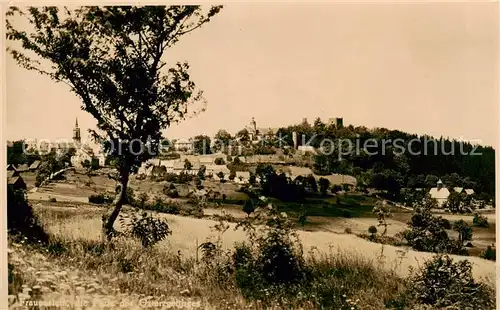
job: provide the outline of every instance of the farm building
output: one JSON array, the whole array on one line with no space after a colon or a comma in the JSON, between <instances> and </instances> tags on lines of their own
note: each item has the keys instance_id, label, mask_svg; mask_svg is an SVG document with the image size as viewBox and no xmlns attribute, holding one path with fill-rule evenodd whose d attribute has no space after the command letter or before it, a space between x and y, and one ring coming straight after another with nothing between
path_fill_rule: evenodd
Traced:
<instances>
[{"instance_id":1,"label":"farm building","mask_svg":"<svg viewBox=\"0 0 500 310\"><path fill-rule=\"evenodd\" d=\"M29 170L33 171L38 169L39 167L41 162L39 161L41 160L36 160L29 166Z\"/></svg>"},{"instance_id":2,"label":"farm building","mask_svg":"<svg viewBox=\"0 0 500 310\"><path fill-rule=\"evenodd\" d=\"M7 185L15 189L19 189L26 190L27 186L22 177L18 175L14 175L14 173L8 173L7 180Z\"/></svg>"},{"instance_id":3,"label":"farm building","mask_svg":"<svg viewBox=\"0 0 500 310\"><path fill-rule=\"evenodd\" d=\"M441 207L445 204L450 194L449 190L444 186L443 187L443 183L440 179L439 181L438 179L437 186L430 189L429 193L430 197L436 199L438 203L438 206Z\"/></svg>"}]
</instances>

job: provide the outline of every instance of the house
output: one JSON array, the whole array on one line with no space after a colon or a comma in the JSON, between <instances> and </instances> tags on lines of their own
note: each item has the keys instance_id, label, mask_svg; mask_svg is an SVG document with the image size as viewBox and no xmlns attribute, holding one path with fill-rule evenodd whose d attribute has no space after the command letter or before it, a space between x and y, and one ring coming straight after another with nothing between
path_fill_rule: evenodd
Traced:
<instances>
[{"instance_id":1,"label":"house","mask_svg":"<svg viewBox=\"0 0 500 310\"><path fill-rule=\"evenodd\" d=\"M438 203L438 207L442 207L446 202L450 194L449 190L444 186L443 187L443 183L440 179L439 181L438 179L437 186L430 189L429 193L430 197L436 199Z\"/></svg>"},{"instance_id":2,"label":"house","mask_svg":"<svg viewBox=\"0 0 500 310\"><path fill-rule=\"evenodd\" d=\"M182 139L174 142L174 149L177 151L188 152L192 152L194 148L193 146L193 142L188 140L182 140Z\"/></svg>"},{"instance_id":3,"label":"house","mask_svg":"<svg viewBox=\"0 0 500 310\"><path fill-rule=\"evenodd\" d=\"M75 153L76 154L71 157L71 163L73 167L79 168L83 168L83 167L82 163L86 161L90 162L93 166L94 165L100 166L100 162L99 160L94 154L93 150L88 147L83 146L80 148L76 149Z\"/></svg>"},{"instance_id":4,"label":"house","mask_svg":"<svg viewBox=\"0 0 500 310\"><path fill-rule=\"evenodd\" d=\"M17 171L20 172L24 172L29 171L29 166L27 164L23 164L21 166L20 164L17 168Z\"/></svg>"},{"instance_id":5,"label":"house","mask_svg":"<svg viewBox=\"0 0 500 310\"><path fill-rule=\"evenodd\" d=\"M474 190L472 189L466 189L464 190L467 195L471 195L474 194Z\"/></svg>"},{"instance_id":6,"label":"house","mask_svg":"<svg viewBox=\"0 0 500 310\"><path fill-rule=\"evenodd\" d=\"M15 189L19 189L26 190L27 186L22 177L18 175L14 176L14 173L11 173L12 177L11 175L10 177L8 173L7 181L7 185L12 188Z\"/></svg>"},{"instance_id":7,"label":"house","mask_svg":"<svg viewBox=\"0 0 500 310\"><path fill-rule=\"evenodd\" d=\"M463 187L454 187L453 190L458 193L462 193L463 191Z\"/></svg>"},{"instance_id":8,"label":"house","mask_svg":"<svg viewBox=\"0 0 500 310\"><path fill-rule=\"evenodd\" d=\"M141 177L151 176L153 171L154 166L145 164L144 164L140 166L137 172L137 175Z\"/></svg>"},{"instance_id":9,"label":"house","mask_svg":"<svg viewBox=\"0 0 500 310\"><path fill-rule=\"evenodd\" d=\"M40 166L41 161L40 160L36 160L30 165L29 170L33 171L38 169Z\"/></svg>"},{"instance_id":10,"label":"house","mask_svg":"<svg viewBox=\"0 0 500 310\"><path fill-rule=\"evenodd\" d=\"M7 167L7 171L16 171L17 173L17 169L16 166L12 164L8 164Z\"/></svg>"},{"instance_id":11,"label":"house","mask_svg":"<svg viewBox=\"0 0 500 310\"><path fill-rule=\"evenodd\" d=\"M11 170L9 171L7 171L7 178L12 178L18 176L19 176L19 172Z\"/></svg>"},{"instance_id":12,"label":"house","mask_svg":"<svg viewBox=\"0 0 500 310\"><path fill-rule=\"evenodd\" d=\"M454 187L454 191L461 194L461 193L465 193L466 195L470 195L474 194L474 190L472 189L465 189L461 187Z\"/></svg>"}]
</instances>

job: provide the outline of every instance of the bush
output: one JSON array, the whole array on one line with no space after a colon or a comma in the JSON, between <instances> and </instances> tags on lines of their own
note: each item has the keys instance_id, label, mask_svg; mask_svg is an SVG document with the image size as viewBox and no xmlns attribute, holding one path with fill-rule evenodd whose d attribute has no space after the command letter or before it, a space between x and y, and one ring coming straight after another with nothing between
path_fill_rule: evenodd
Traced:
<instances>
[{"instance_id":1,"label":"bush","mask_svg":"<svg viewBox=\"0 0 500 310\"><path fill-rule=\"evenodd\" d=\"M347 210L343 210L342 212L342 216L345 218L351 218L352 216L351 212Z\"/></svg>"},{"instance_id":2,"label":"bush","mask_svg":"<svg viewBox=\"0 0 500 310\"><path fill-rule=\"evenodd\" d=\"M195 185L198 190L200 190L204 188L202 181L202 179L198 177L195 180Z\"/></svg>"},{"instance_id":3,"label":"bush","mask_svg":"<svg viewBox=\"0 0 500 310\"><path fill-rule=\"evenodd\" d=\"M8 234L11 236L19 235L20 236L26 237L28 242L37 242L39 241L44 243L48 242L49 237L38 222L38 219L34 213L32 207L28 203L25 192L24 190L16 190L9 186L7 188L7 224Z\"/></svg>"},{"instance_id":4,"label":"bush","mask_svg":"<svg viewBox=\"0 0 500 310\"><path fill-rule=\"evenodd\" d=\"M184 172L182 172L178 175L177 182L177 183L181 184L185 184L191 182L193 180L194 176Z\"/></svg>"},{"instance_id":5,"label":"bush","mask_svg":"<svg viewBox=\"0 0 500 310\"><path fill-rule=\"evenodd\" d=\"M158 242L164 240L167 236L171 234L168 224L165 220L157 218L153 218L152 216L147 214L147 212L143 212L141 216L133 215L130 224L128 224L129 229L129 233L134 237L140 240L142 245L146 248L152 246Z\"/></svg>"},{"instance_id":6,"label":"bush","mask_svg":"<svg viewBox=\"0 0 500 310\"><path fill-rule=\"evenodd\" d=\"M236 269L246 268L250 267L253 262L253 259L252 248L245 243L236 243L233 254L232 255L233 263Z\"/></svg>"},{"instance_id":7,"label":"bush","mask_svg":"<svg viewBox=\"0 0 500 310\"><path fill-rule=\"evenodd\" d=\"M352 234L352 229L350 227L346 227L344 231L344 233L348 234Z\"/></svg>"},{"instance_id":8,"label":"bush","mask_svg":"<svg viewBox=\"0 0 500 310\"><path fill-rule=\"evenodd\" d=\"M217 157L214 162L216 165L224 165L225 163L224 159L220 157Z\"/></svg>"},{"instance_id":9,"label":"bush","mask_svg":"<svg viewBox=\"0 0 500 310\"><path fill-rule=\"evenodd\" d=\"M470 262L466 260L455 262L447 255L436 255L433 260L426 261L420 270L410 277L410 286L409 290L418 303L438 307L448 307L452 306L456 309L468 309L472 304L477 309L493 309L493 301L491 289L484 284L480 283L476 283L472 275L472 266Z\"/></svg>"},{"instance_id":10,"label":"bush","mask_svg":"<svg viewBox=\"0 0 500 310\"><path fill-rule=\"evenodd\" d=\"M135 195L134 191L131 187L127 187L126 190L125 199L126 197L126 203L127 203L133 206L134 204L135 206Z\"/></svg>"},{"instance_id":11,"label":"bush","mask_svg":"<svg viewBox=\"0 0 500 310\"><path fill-rule=\"evenodd\" d=\"M449 220L445 218L440 218L441 223L440 224L442 228L450 230L451 228L452 230L452 228L451 224Z\"/></svg>"},{"instance_id":12,"label":"bush","mask_svg":"<svg viewBox=\"0 0 500 310\"><path fill-rule=\"evenodd\" d=\"M163 193L167 196L171 198L178 198L179 196L179 194L174 184L172 183L171 182L169 186L164 186L163 191Z\"/></svg>"},{"instance_id":13,"label":"bush","mask_svg":"<svg viewBox=\"0 0 500 310\"><path fill-rule=\"evenodd\" d=\"M336 193L342 190L342 186L341 186L337 184L336 184L332 186L331 189L332 193Z\"/></svg>"},{"instance_id":14,"label":"bush","mask_svg":"<svg viewBox=\"0 0 500 310\"><path fill-rule=\"evenodd\" d=\"M301 226L305 226L305 225L307 222L307 214L305 210L303 210L300 215L298 219L299 222Z\"/></svg>"},{"instance_id":15,"label":"bush","mask_svg":"<svg viewBox=\"0 0 500 310\"><path fill-rule=\"evenodd\" d=\"M482 252L480 257L481 257L488 260L496 261L496 250L495 248L491 246L487 246L487 247L483 253Z\"/></svg>"},{"instance_id":16,"label":"bush","mask_svg":"<svg viewBox=\"0 0 500 310\"><path fill-rule=\"evenodd\" d=\"M140 208L145 208L146 205L149 199L147 193L143 192L141 193L140 193L136 202L136 205Z\"/></svg>"},{"instance_id":17,"label":"bush","mask_svg":"<svg viewBox=\"0 0 500 310\"><path fill-rule=\"evenodd\" d=\"M485 227L485 228L489 227L489 225L486 217L481 215L477 213L474 214L473 222L473 226L480 227Z\"/></svg>"},{"instance_id":18,"label":"bush","mask_svg":"<svg viewBox=\"0 0 500 310\"><path fill-rule=\"evenodd\" d=\"M168 201L168 202L164 201L159 197L157 197L154 203L150 206L146 205L145 208L154 211L163 213L174 214L180 214L181 210L181 208L180 204L172 201Z\"/></svg>"},{"instance_id":19,"label":"bush","mask_svg":"<svg viewBox=\"0 0 500 310\"><path fill-rule=\"evenodd\" d=\"M403 236L411 247L418 251L422 251L438 253L446 253L463 255L467 255L467 251L463 246L463 242L470 240L470 228L462 223L456 224L453 228L458 230L460 238L459 240L450 239L444 227L448 227L449 222L444 220L441 217L437 217L432 214L431 209L434 205L434 201L428 197L424 201L415 206L411 219L408 223L409 229L403 232Z\"/></svg>"},{"instance_id":20,"label":"bush","mask_svg":"<svg viewBox=\"0 0 500 310\"><path fill-rule=\"evenodd\" d=\"M91 195L88 197L89 203L100 204L104 204L105 202L105 198L104 194L94 194L96 195Z\"/></svg>"},{"instance_id":21,"label":"bush","mask_svg":"<svg viewBox=\"0 0 500 310\"><path fill-rule=\"evenodd\" d=\"M335 198L335 203L338 205L342 204L341 203L340 197L337 195Z\"/></svg>"},{"instance_id":22,"label":"bush","mask_svg":"<svg viewBox=\"0 0 500 310\"><path fill-rule=\"evenodd\" d=\"M371 225L368 229L368 232L373 235L377 233L377 229L376 227L372 225L372 227Z\"/></svg>"},{"instance_id":23,"label":"bush","mask_svg":"<svg viewBox=\"0 0 500 310\"><path fill-rule=\"evenodd\" d=\"M254 270L258 271L260 276L269 284L289 284L301 281L305 277L304 268L304 263L302 255L302 250L294 231L292 231L292 223L282 214L277 211L274 207L270 212L272 219L268 224L263 235L256 238L255 243L257 246L257 256L255 260Z\"/></svg>"},{"instance_id":24,"label":"bush","mask_svg":"<svg viewBox=\"0 0 500 310\"><path fill-rule=\"evenodd\" d=\"M167 173L165 176L165 181L173 183L177 183L178 181L178 176L174 173Z\"/></svg>"},{"instance_id":25,"label":"bush","mask_svg":"<svg viewBox=\"0 0 500 310\"><path fill-rule=\"evenodd\" d=\"M56 198L52 197L50 199L49 197L49 202L57 202Z\"/></svg>"}]
</instances>

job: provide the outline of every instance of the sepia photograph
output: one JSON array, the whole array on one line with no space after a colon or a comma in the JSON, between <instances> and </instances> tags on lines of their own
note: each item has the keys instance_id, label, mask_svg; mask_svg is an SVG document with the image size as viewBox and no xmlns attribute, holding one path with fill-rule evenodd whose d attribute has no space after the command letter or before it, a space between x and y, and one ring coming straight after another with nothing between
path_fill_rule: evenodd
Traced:
<instances>
[{"instance_id":1,"label":"sepia photograph","mask_svg":"<svg viewBox=\"0 0 500 310\"><path fill-rule=\"evenodd\" d=\"M488 310L496 308L496 220L499 125L499 4L495 2L336 2L226 3L218 5L108 4L62 3L56 6L16 1L3 6L3 137L5 145L4 210L4 309L152 309L439 310Z\"/></svg>"}]
</instances>

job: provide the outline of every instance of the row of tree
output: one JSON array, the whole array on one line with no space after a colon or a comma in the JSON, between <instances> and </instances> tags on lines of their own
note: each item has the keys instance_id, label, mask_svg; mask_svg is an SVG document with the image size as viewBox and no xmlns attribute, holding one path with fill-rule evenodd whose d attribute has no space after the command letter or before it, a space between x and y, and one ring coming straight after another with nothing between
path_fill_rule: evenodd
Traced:
<instances>
[{"instance_id":1,"label":"row of tree","mask_svg":"<svg viewBox=\"0 0 500 310\"><path fill-rule=\"evenodd\" d=\"M293 145L292 133L297 132L299 145L307 143L316 148L325 150L314 156L314 165L315 173L324 175L332 173L350 174L357 177L360 188L369 187L387 191L397 195L401 188L432 188L440 178L447 186L470 188L480 193L494 194L495 187L494 166L495 155L493 147L477 146L467 142L427 136L420 136L399 131L382 128L369 129L363 126L357 127L352 126L342 127L325 124L318 117L312 126L306 123L280 128L274 137L267 137L263 142L253 146L249 144L249 132L244 128L234 136L221 128L214 137L215 141L212 146L210 137L202 135L194 137L194 149L196 153L209 153L222 150L228 151L230 146L240 145L244 152L248 152L247 148L251 148L250 154L274 154L276 148ZM348 145L354 146L359 145L361 148L348 152ZM327 139L334 144L322 144ZM405 146L404 153L400 147Z\"/></svg>"}]
</instances>

